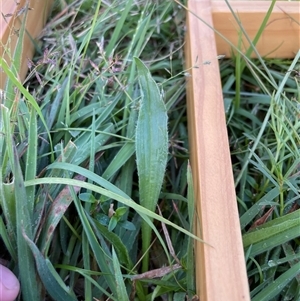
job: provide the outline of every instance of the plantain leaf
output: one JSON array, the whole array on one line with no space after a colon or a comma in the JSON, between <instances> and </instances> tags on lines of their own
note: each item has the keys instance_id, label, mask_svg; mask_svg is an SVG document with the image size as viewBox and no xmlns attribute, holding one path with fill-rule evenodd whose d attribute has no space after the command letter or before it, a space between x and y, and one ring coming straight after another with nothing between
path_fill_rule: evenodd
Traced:
<instances>
[{"instance_id":1,"label":"plantain leaf","mask_svg":"<svg viewBox=\"0 0 300 301\"><path fill-rule=\"evenodd\" d=\"M167 110L157 85L153 79L147 67L137 58L134 59L137 67L142 97L139 114L137 122L135 142L137 165L139 180L139 186L140 204L149 210L154 211L159 197L167 162L168 149ZM143 221L142 228L142 234L143 240L142 245L144 255L150 246L151 232L151 228ZM145 255L143 263L143 271L146 271L148 267L148 255Z\"/></svg>"}]
</instances>

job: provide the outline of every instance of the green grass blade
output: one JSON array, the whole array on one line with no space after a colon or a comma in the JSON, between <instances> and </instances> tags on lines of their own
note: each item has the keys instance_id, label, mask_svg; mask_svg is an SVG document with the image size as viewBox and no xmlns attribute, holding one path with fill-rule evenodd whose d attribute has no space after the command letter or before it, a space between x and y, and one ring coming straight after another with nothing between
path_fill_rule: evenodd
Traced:
<instances>
[{"instance_id":1,"label":"green grass blade","mask_svg":"<svg viewBox=\"0 0 300 301\"><path fill-rule=\"evenodd\" d=\"M299 236L300 220L300 209L291 213L277 218L258 227L253 231L243 235L243 244L245 248L252 246L250 256L254 256L264 252L293 239Z\"/></svg>"},{"instance_id":2,"label":"green grass blade","mask_svg":"<svg viewBox=\"0 0 300 301\"><path fill-rule=\"evenodd\" d=\"M73 179L61 178L50 178L44 177L46 178L41 178L33 180L27 181L25 183L25 187L34 185L47 184L54 184L52 185L62 184L81 187L94 192L105 196L111 199L117 200L119 202L131 208L140 214L143 218L148 217L149 224L151 222L150 219L155 219L168 225L197 240L203 241L195 235L165 218L162 217L150 210L138 204L128 197L124 197L123 193L119 194L100 187L96 185L77 180Z\"/></svg>"},{"instance_id":3,"label":"green grass blade","mask_svg":"<svg viewBox=\"0 0 300 301\"><path fill-rule=\"evenodd\" d=\"M10 239L10 243L13 247L13 249L17 250L16 237L16 223L17 225L16 216L16 212L15 191L15 182L13 181L9 183L1 183L0 189L1 188L0 192L1 202L0 202L5 218L7 231L7 235L8 235Z\"/></svg>"},{"instance_id":4,"label":"green grass blade","mask_svg":"<svg viewBox=\"0 0 300 301\"><path fill-rule=\"evenodd\" d=\"M236 188L238 184L242 178L244 173L245 172L252 157L256 149L265 130L268 122L270 118L272 111L270 107L265 117L259 132L254 142L246 161L242 167L241 171L240 172L235 181L235 186ZM280 85L274 96L274 100L277 104L280 97L283 92L283 89L289 77L288 71L284 77L280 84ZM293 70L299 60L300 56L300 50L299 50L294 59L290 67L290 70Z\"/></svg>"},{"instance_id":5,"label":"green grass blade","mask_svg":"<svg viewBox=\"0 0 300 301\"><path fill-rule=\"evenodd\" d=\"M120 263L130 268L132 268L132 264L127 250L119 236L118 236L114 233L110 231L104 226L100 223L91 217L87 215L88 220L89 220L92 227L93 228L96 235L97 236L101 235L102 236L113 246L118 256Z\"/></svg>"},{"instance_id":6,"label":"green grass blade","mask_svg":"<svg viewBox=\"0 0 300 301\"><path fill-rule=\"evenodd\" d=\"M9 109L1 104L0 106L1 112L1 131L6 135L3 135L3 137L1 132L2 139L1 137L2 155L1 160L2 176L4 175L6 176L11 170L14 164L13 157L14 159L13 148L13 139L10 138L13 137L13 129L10 122L11 118Z\"/></svg>"},{"instance_id":7,"label":"green grass blade","mask_svg":"<svg viewBox=\"0 0 300 301\"><path fill-rule=\"evenodd\" d=\"M166 168L168 149L167 111L158 87L151 75L147 67L137 58L134 59L138 70L140 87L142 94L141 107L139 113L136 130L136 151L137 165L139 180L139 186L140 204L149 210L154 211L158 200L163 181L164 173ZM146 253L149 247L151 238L151 228L143 222L142 227L142 234L143 240L142 244L143 253ZM148 265L149 255L145 255L143 262L143 272L147 271Z\"/></svg>"},{"instance_id":8,"label":"green grass blade","mask_svg":"<svg viewBox=\"0 0 300 301\"><path fill-rule=\"evenodd\" d=\"M4 197L2 205L7 218L7 227L8 231L14 231L10 234L12 246L16 243L17 256L20 278L22 289L23 300L27 301L40 299L40 290L39 283L35 280L36 272L33 257L26 243L22 234L23 229L32 238L32 207L28 206L26 191L24 185L22 172L20 167L19 156L16 149L13 144L14 139L12 134L13 128L8 110L3 106L1 106L2 121L1 124L2 129L5 134L5 144L4 158L8 158L5 164L9 162L10 166L3 166L3 157L1 160L1 183L2 181L2 175L12 170L14 177L13 185L3 185L3 189Z\"/></svg>"},{"instance_id":9,"label":"green grass blade","mask_svg":"<svg viewBox=\"0 0 300 301\"><path fill-rule=\"evenodd\" d=\"M77 147L78 147L76 155L72 163L76 164L80 164L89 157L90 151L90 146L89 142L91 137L91 132L89 131L84 132L83 130L83 132L79 137L78 136L74 142ZM111 133L115 131L113 124L108 124L106 128L102 130L104 131L94 137L95 145L95 151L98 152L110 137L110 133Z\"/></svg>"},{"instance_id":10,"label":"green grass blade","mask_svg":"<svg viewBox=\"0 0 300 301\"><path fill-rule=\"evenodd\" d=\"M45 129L49 138L49 140L52 150L52 141L49 129L47 126L47 124L40 108L33 96L29 93L27 89L24 88L15 75L10 69L7 63L4 59L5 58L0 57L0 66L6 74L7 75L9 79L14 85L24 96L29 102L36 111L45 127Z\"/></svg>"},{"instance_id":11,"label":"green grass blade","mask_svg":"<svg viewBox=\"0 0 300 301\"><path fill-rule=\"evenodd\" d=\"M32 108L31 107L30 115L28 131L28 146L26 160L26 165L27 167L25 173L25 180L27 180L34 179L36 176L37 162L37 132L38 132L37 128L36 111ZM27 199L27 203L30 208L29 209L30 212L33 212L35 200L35 191L34 187L27 187L26 190Z\"/></svg>"},{"instance_id":12,"label":"green grass blade","mask_svg":"<svg viewBox=\"0 0 300 301\"><path fill-rule=\"evenodd\" d=\"M19 274L20 272L20 283L21 281L23 299L24 301L41 300L40 286L36 279L36 271L34 263L34 259L30 249L24 238L23 234L32 239L32 212L29 211L29 207L27 206L26 191L24 184L21 168L20 167L18 155L16 150L14 147L14 164L15 188L16 215L17 225L16 224L17 232L18 258Z\"/></svg>"},{"instance_id":13,"label":"green grass blade","mask_svg":"<svg viewBox=\"0 0 300 301\"><path fill-rule=\"evenodd\" d=\"M84 40L82 42L79 49L76 54L77 58L73 60L74 64L82 53L82 55L83 59L85 57L88 49L96 24L99 19L98 17L102 1L101 0L97 1L96 7L94 15L92 19L92 23L90 28L87 33ZM80 71L82 68L84 59L81 60ZM78 72L78 76L76 82L78 82L80 72ZM75 69L75 66L72 66L72 70Z\"/></svg>"},{"instance_id":14,"label":"green grass blade","mask_svg":"<svg viewBox=\"0 0 300 301\"><path fill-rule=\"evenodd\" d=\"M282 274L276 279L269 284L268 284L266 288L262 290L262 291L252 298L252 301L265 301L274 300L276 299L272 299L282 292L283 288L290 282L298 275L300 274L300 262L298 262L298 263L294 265L288 270L284 273Z\"/></svg>"},{"instance_id":15,"label":"green grass blade","mask_svg":"<svg viewBox=\"0 0 300 301\"><path fill-rule=\"evenodd\" d=\"M10 242L13 247L13 249L17 249L16 236L16 213L15 194L14 196L15 188L15 184L13 179L10 181L7 177L12 169L13 163L13 146L11 137L13 136L10 121L10 116L8 108L1 104L0 107L0 173L0 204L5 218L7 230L7 234L10 238Z\"/></svg>"},{"instance_id":16,"label":"green grass blade","mask_svg":"<svg viewBox=\"0 0 300 301\"><path fill-rule=\"evenodd\" d=\"M41 238L39 244L40 249L43 255L47 250L51 243L55 230L60 221L63 217L66 211L72 202L73 200L70 194L69 188L66 186L59 194L55 199L48 210L46 220L45 220L41 234ZM78 187L73 187L74 190L76 193L81 189ZM76 178L82 180L85 178L80 175Z\"/></svg>"},{"instance_id":17,"label":"green grass blade","mask_svg":"<svg viewBox=\"0 0 300 301\"><path fill-rule=\"evenodd\" d=\"M194 245L194 239L188 237L187 258L186 266L187 274L186 279L187 283L187 287L189 298L192 299L192 297L195 291L195 268ZM188 208L189 216L190 228L190 232L194 232L194 221L195 203L195 199L193 182L191 166L188 164L187 172L188 194L187 196L188 200Z\"/></svg>"},{"instance_id":18,"label":"green grass blade","mask_svg":"<svg viewBox=\"0 0 300 301\"><path fill-rule=\"evenodd\" d=\"M225 0L228 6L232 13L232 14L240 28L250 45L250 46L246 52L245 56L249 59L251 55L253 51L254 51L262 65L264 66L264 70L266 71L268 75L270 80L276 85L275 81L269 71L263 60L255 47L265 28L273 10L275 4L277 0L272 0L271 4L266 14L260 27L253 40L252 42L242 25L237 16L234 12L229 3L228 0ZM242 74L244 69L247 65L247 61L243 61L241 64L240 69L240 74Z\"/></svg>"},{"instance_id":19,"label":"green grass blade","mask_svg":"<svg viewBox=\"0 0 300 301\"><path fill-rule=\"evenodd\" d=\"M112 260L113 264L114 274L115 279L117 288L117 293L118 301L129 301L128 295L126 289L125 284L122 273L121 274L120 264L114 248L112 248Z\"/></svg>"},{"instance_id":20,"label":"green grass blade","mask_svg":"<svg viewBox=\"0 0 300 301\"><path fill-rule=\"evenodd\" d=\"M49 294L54 300L59 301L73 301L77 300L74 294L69 291L67 287L59 276L50 262L46 259L45 259L32 240L30 240L28 236L24 233L23 234L34 256L38 272L41 279L45 287ZM42 300L40 299L33 299L36 300Z\"/></svg>"},{"instance_id":21,"label":"green grass blade","mask_svg":"<svg viewBox=\"0 0 300 301\"><path fill-rule=\"evenodd\" d=\"M247 212L243 214L240 218L241 229L243 230L257 215L262 209L265 206L277 205L274 200L278 197L280 193L280 189L277 187L275 187L266 194L250 208Z\"/></svg>"},{"instance_id":22,"label":"green grass blade","mask_svg":"<svg viewBox=\"0 0 300 301\"><path fill-rule=\"evenodd\" d=\"M0 236L2 240L10 255L15 262L17 262L17 253L15 249L17 249L12 245L12 241L11 237L8 236L6 224L5 226L2 216L0 216Z\"/></svg>"},{"instance_id":23,"label":"green grass blade","mask_svg":"<svg viewBox=\"0 0 300 301\"><path fill-rule=\"evenodd\" d=\"M70 189L71 195L74 200L75 205L83 228L91 249L92 250L96 260L100 269L104 273L104 277L108 285L114 296L117 296L118 289L114 280L112 266L111 259L105 252L99 243L92 228L90 224L86 213L75 193L73 188L71 186Z\"/></svg>"},{"instance_id":24,"label":"green grass blade","mask_svg":"<svg viewBox=\"0 0 300 301\"><path fill-rule=\"evenodd\" d=\"M25 33L25 28L27 17L28 11L28 7L29 3L27 2L24 8L25 8L24 15L19 18L20 22L21 20L21 25L18 33L12 33L11 31L11 34L17 34L18 36L16 44L14 50L13 57L10 57L11 65L9 69L11 70L9 70L13 76L19 78L19 75L21 68L22 61L23 44ZM5 70L5 68L3 68L4 72L5 72L8 77L5 89L7 94L10 101L6 101L5 104L9 109L11 109L14 103L14 97L16 93L15 94L14 88L14 84L9 75ZM2 58L0 56L0 65L3 67L1 61ZM11 52L8 49L7 53ZM10 30L14 32L15 29Z\"/></svg>"},{"instance_id":25,"label":"green grass blade","mask_svg":"<svg viewBox=\"0 0 300 301\"><path fill-rule=\"evenodd\" d=\"M95 131L96 127L95 116L95 111L93 108L92 115L92 128L90 144L90 155L89 170L90 172L94 172L95 160ZM87 270L91 270L91 259L89 255L90 253L90 249L87 236L83 231L82 238L82 251L84 268ZM84 281L85 291L84 290L85 299L87 300L91 300L92 298L92 286L91 282L87 279L85 277ZM85 210L89 212L91 203L86 203L85 206ZM91 182L90 179L89 182Z\"/></svg>"},{"instance_id":26,"label":"green grass blade","mask_svg":"<svg viewBox=\"0 0 300 301\"><path fill-rule=\"evenodd\" d=\"M101 287L97 281L90 276L93 275L99 275L103 274L101 272L93 271L87 271L87 270L72 266L64 265L59 265L59 264L55 266L58 268L60 268L66 270L73 271L80 274L85 278L92 284L100 291L104 294L110 299L107 300L115 300L111 294Z\"/></svg>"},{"instance_id":27,"label":"green grass blade","mask_svg":"<svg viewBox=\"0 0 300 301\"><path fill-rule=\"evenodd\" d=\"M135 29L135 32L128 47L127 55L124 59L124 61L132 60L132 57L139 56L145 46L145 37L149 28L149 23L151 19L152 11L147 15L147 13L149 6L147 2L145 6L141 13L140 12L139 20ZM129 115L129 123L127 129L122 131L123 135L132 138L135 134L135 130L137 115L137 110L132 108L130 114L129 113L129 110L124 110L123 117L124 120L127 120L128 116ZM134 90L134 85L130 85L128 91L126 102L126 106L133 102L135 107L137 101L134 101L135 97ZM134 59L127 74L129 74L128 78L128 82L132 82L135 80L136 72L136 67ZM150 38L151 33L147 34Z\"/></svg>"},{"instance_id":28,"label":"green grass blade","mask_svg":"<svg viewBox=\"0 0 300 301\"><path fill-rule=\"evenodd\" d=\"M90 254L90 250L88 241L87 237L85 233L83 233L82 236L82 249L83 265L85 270L91 270L91 257L88 255ZM85 300L92 300L92 283L86 278L84 278L84 288L85 286L84 294Z\"/></svg>"},{"instance_id":29,"label":"green grass blade","mask_svg":"<svg viewBox=\"0 0 300 301\"><path fill-rule=\"evenodd\" d=\"M73 172L85 177L97 184L111 191L124 197L130 197L126 195L126 194L117 187L110 182L94 173L82 167L68 163L64 162L55 162L48 166L48 169L56 170L64 170Z\"/></svg>"},{"instance_id":30,"label":"green grass blade","mask_svg":"<svg viewBox=\"0 0 300 301\"><path fill-rule=\"evenodd\" d=\"M240 103L241 79L242 70L241 65L241 57L240 52L237 52L236 56L235 54L235 88L236 92L234 102L234 106L236 110L240 108ZM238 32L238 44L237 46L239 50L241 50L242 36L242 34L240 30Z\"/></svg>"},{"instance_id":31,"label":"green grass blade","mask_svg":"<svg viewBox=\"0 0 300 301\"><path fill-rule=\"evenodd\" d=\"M111 56L114 48L116 47L116 43L120 40L120 34L123 28L124 24L124 23L128 17L128 15L132 8L132 1L134 0L128 0L130 1L126 1L126 6L125 6L120 18L116 25L113 34L112 32L112 37L109 42L105 50L107 56Z\"/></svg>"},{"instance_id":32,"label":"green grass blade","mask_svg":"<svg viewBox=\"0 0 300 301\"><path fill-rule=\"evenodd\" d=\"M135 151L135 147L133 143L129 142L123 146L115 156L109 165L104 172L103 171L102 177L109 180L125 163L132 157Z\"/></svg>"}]
</instances>

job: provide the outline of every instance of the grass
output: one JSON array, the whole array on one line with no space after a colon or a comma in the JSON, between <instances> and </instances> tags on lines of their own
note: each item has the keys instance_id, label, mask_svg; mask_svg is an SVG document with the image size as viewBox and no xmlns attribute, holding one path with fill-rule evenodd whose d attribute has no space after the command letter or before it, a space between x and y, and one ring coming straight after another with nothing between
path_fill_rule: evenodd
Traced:
<instances>
[{"instance_id":1,"label":"grass","mask_svg":"<svg viewBox=\"0 0 300 301\"><path fill-rule=\"evenodd\" d=\"M247 70L241 76L241 80L244 84L244 89L240 91L241 100L240 107L234 111L233 107L235 92L230 89L234 83L230 71L234 71L234 64L227 62L221 65L221 74L224 86L224 94L229 105L227 114L229 136L240 216L252 300L299 300L299 184L299 165L300 161L299 150L300 141L299 128L299 94L299 79L296 74L291 74L290 70L299 69L299 52L294 61L290 62L270 60L266 64L271 77L260 86L258 81L252 77L251 70ZM254 61L258 68L263 69L258 61Z\"/></svg>"},{"instance_id":2,"label":"grass","mask_svg":"<svg viewBox=\"0 0 300 301\"><path fill-rule=\"evenodd\" d=\"M182 300L194 298L195 289L192 224L194 207L191 173L189 163L185 100L185 79L183 47L185 30L185 10L172 1L140 1L57 1L43 36L43 43L38 45L28 77L22 87L16 77L19 62L11 72L3 60L0 61L9 78L1 100L0 145L0 192L1 201L0 232L2 240L1 256L22 280L22 295L19 300ZM294 61L274 60L253 60L246 66L240 55L237 59L220 61L220 65L233 166L250 289L253 300L297 300L299 296L299 169L300 86L298 73L290 70L299 70L299 53ZM21 45L18 45L15 56L20 57Z\"/></svg>"},{"instance_id":3,"label":"grass","mask_svg":"<svg viewBox=\"0 0 300 301\"><path fill-rule=\"evenodd\" d=\"M2 199L1 234L6 251L3 256L10 260L10 266L21 277L23 300L73 300L77 299L92 300L127 300L131 299L146 300L163 295L176 298L195 294L193 282L187 284L186 277L193 279L193 258L190 219L186 210L193 205L192 193L187 199L187 190L191 182L189 174L184 99L184 75L180 75L182 63L183 23L172 36L174 59L165 61L170 55L169 41L163 41L159 30L169 30L162 26L172 14L177 15L178 24L172 23L173 29L183 21L183 12L170 2L166 5L161 3L137 5L131 1L109 3L94 1L77 1L57 4L52 16L64 9L63 17L51 19L46 29L40 53L33 60L29 76L24 84L30 87L27 92L2 60L1 64L9 77L3 101L1 139L1 183ZM158 200L163 216L154 213ZM152 53L152 43L159 45L158 52ZM15 55L20 56L20 44ZM180 241L186 242L183 249ZM171 226L163 229L164 224ZM37 275L37 279L29 275Z\"/></svg>"}]
</instances>

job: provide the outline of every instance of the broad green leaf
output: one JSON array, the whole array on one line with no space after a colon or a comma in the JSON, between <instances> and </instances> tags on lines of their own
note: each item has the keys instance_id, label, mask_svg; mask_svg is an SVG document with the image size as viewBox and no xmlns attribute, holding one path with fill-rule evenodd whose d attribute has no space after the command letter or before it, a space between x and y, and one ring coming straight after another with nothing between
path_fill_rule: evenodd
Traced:
<instances>
[{"instance_id":1,"label":"broad green leaf","mask_svg":"<svg viewBox=\"0 0 300 301\"><path fill-rule=\"evenodd\" d=\"M185 301L186 299L186 293L184 292L178 292L174 294L174 297L173 301ZM189 299L192 300L192 299L193 298Z\"/></svg>"},{"instance_id":2,"label":"broad green leaf","mask_svg":"<svg viewBox=\"0 0 300 301\"><path fill-rule=\"evenodd\" d=\"M168 120L166 107L157 85L153 79L147 67L137 58L134 59L138 70L140 87L142 96L140 109L136 129L135 143L136 147L136 157L139 181L139 190L140 204L151 211L154 211L158 201L162 185L167 162L168 148L168 133L167 122ZM149 247L151 238L151 229L146 223L142 223L142 248L144 255ZM144 257L143 264L143 272L148 269L149 254Z\"/></svg>"},{"instance_id":3,"label":"broad green leaf","mask_svg":"<svg viewBox=\"0 0 300 301\"><path fill-rule=\"evenodd\" d=\"M104 226L99 222L94 219L88 215L86 216L89 220L93 229L94 229L95 235L99 237L100 235L104 237L114 248L122 264L126 265L128 268L132 268L132 264L130 260L128 252L122 241L119 236L115 235L117 234L111 232Z\"/></svg>"},{"instance_id":4,"label":"broad green leaf","mask_svg":"<svg viewBox=\"0 0 300 301\"><path fill-rule=\"evenodd\" d=\"M124 221L119 222L119 225L123 228L130 231L135 231L136 229L136 227L133 223L126 220Z\"/></svg>"},{"instance_id":5,"label":"broad green leaf","mask_svg":"<svg viewBox=\"0 0 300 301\"><path fill-rule=\"evenodd\" d=\"M113 231L117 225L118 221L119 220L115 217L113 215L110 219L108 226L108 230L111 231Z\"/></svg>"},{"instance_id":6,"label":"broad green leaf","mask_svg":"<svg viewBox=\"0 0 300 301\"><path fill-rule=\"evenodd\" d=\"M128 208L126 207L121 207L117 208L115 212L115 216L119 219L128 211Z\"/></svg>"},{"instance_id":7,"label":"broad green leaf","mask_svg":"<svg viewBox=\"0 0 300 301\"><path fill-rule=\"evenodd\" d=\"M94 196L90 193L80 193L79 195L79 199L82 201L90 203L95 203L97 201Z\"/></svg>"}]
</instances>

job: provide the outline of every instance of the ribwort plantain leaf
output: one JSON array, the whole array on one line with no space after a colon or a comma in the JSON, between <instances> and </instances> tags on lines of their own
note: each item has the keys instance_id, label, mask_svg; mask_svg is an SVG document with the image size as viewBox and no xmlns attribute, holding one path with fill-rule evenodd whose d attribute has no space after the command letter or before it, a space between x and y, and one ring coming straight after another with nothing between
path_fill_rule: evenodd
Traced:
<instances>
[{"instance_id":1,"label":"ribwort plantain leaf","mask_svg":"<svg viewBox=\"0 0 300 301\"><path fill-rule=\"evenodd\" d=\"M135 140L136 150L136 157L139 180L139 187L140 205L154 212L158 200L162 185L167 162L168 148L168 135L167 120L168 122L167 110L157 85L153 79L148 69L141 60L135 57L135 61L137 68L139 77L139 81L142 97L137 123ZM149 247L151 238L151 228L144 222L142 225L142 239L143 253L146 253ZM143 271L148 270L148 256L146 255L143 262Z\"/></svg>"}]
</instances>

